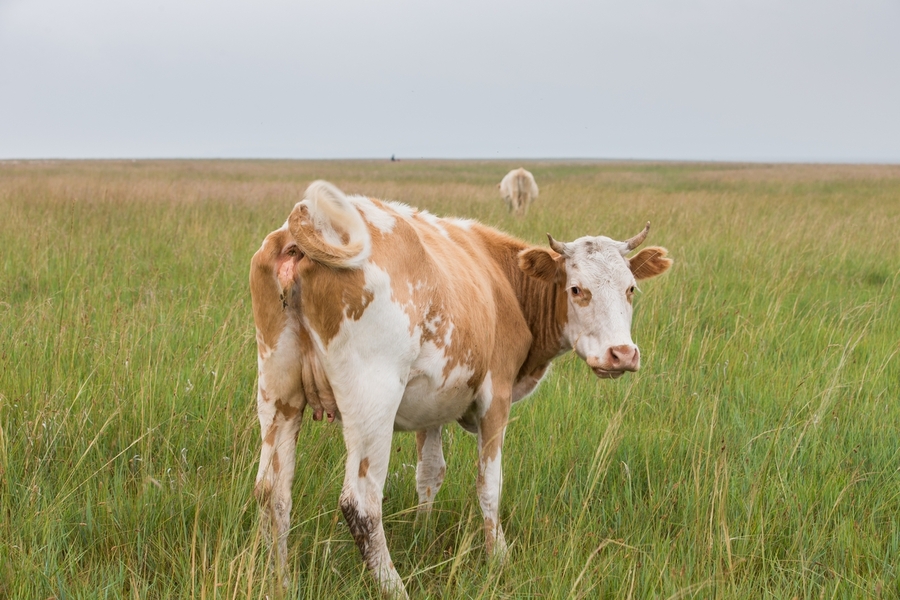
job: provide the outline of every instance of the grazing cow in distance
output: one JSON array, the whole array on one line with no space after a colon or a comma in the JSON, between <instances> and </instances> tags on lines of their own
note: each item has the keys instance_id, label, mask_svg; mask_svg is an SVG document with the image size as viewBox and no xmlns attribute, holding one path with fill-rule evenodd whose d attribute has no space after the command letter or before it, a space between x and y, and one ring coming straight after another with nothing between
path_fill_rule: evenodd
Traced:
<instances>
[{"instance_id":1,"label":"grazing cow in distance","mask_svg":"<svg viewBox=\"0 0 900 600\"><path fill-rule=\"evenodd\" d=\"M539 191L536 183L532 174L523 168L519 168L511 171L505 176L498 185L501 195L504 199L510 211L515 213L519 217L524 216L532 202L537 198Z\"/></svg>"},{"instance_id":2,"label":"grazing cow in distance","mask_svg":"<svg viewBox=\"0 0 900 600\"><path fill-rule=\"evenodd\" d=\"M255 488L280 567L285 565L298 430L306 404L312 407L315 419L341 420L347 453L340 507L363 559L387 596L406 598L405 588L389 554L382 523L382 499L394 430L415 431L418 454L416 481L420 511L429 512L446 473L441 440L442 425L455 421L478 437L477 495L482 510L486 552L502 558L507 547L500 521L501 453L511 405L531 393L546 373L553 358L573 349L600 378L614 378L640 367L640 353L631 338L632 303L636 282L664 273L672 263L663 247L648 247L629 258L625 257L645 240L650 225L628 241L586 236L565 244L549 237L550 248L536 247L473 221L438 217L405 205L358 196L348 197L330 183L318 181L311 184L282 227L268 235L252 259L250 277L259 366L257 401L263 443Z\"/></svg>"}]
</instances>

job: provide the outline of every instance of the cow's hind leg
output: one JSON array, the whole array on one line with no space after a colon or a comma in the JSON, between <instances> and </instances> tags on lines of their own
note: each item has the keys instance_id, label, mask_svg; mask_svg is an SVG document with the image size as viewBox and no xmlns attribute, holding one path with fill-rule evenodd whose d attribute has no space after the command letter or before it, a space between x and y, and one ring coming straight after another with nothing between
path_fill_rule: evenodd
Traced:
<instances>
[{"instance_id":1,"label":"cow's hind leg","mask_svg":"<svg viewBox=\"0 0 900 600\"><path fill-rule=\"evenodd\" d=\"M263 440L259 467L254 492L260 505L261 528L264 538L269 544L274 554L276 566L286 584L287 537L290 525L290 514L292 506L291 492L295 471L297 438L302 419L303 403L299 398L296 403L283 403L277 399L272 401L262 392L258 408Z\"/></svg>"},{"instance_id":2,"label":"cow's hind leg","mask_svg":"<svg viewBox=\"0 0 900 600\"><path fill-rule=\"evenodd\" d=\"M340 507L350 530L364 561L379 583L384 595L395 598L408 598L406 591L388 551L382 521L382 509L383 489L388 469L394 420L403 390L398 387L389 394L377 394L380 398L360 393L353 396L349 402L338 399L338 406L342 414L344 439L347 450L347 457L344 483L340 501ZM369 385L368 389L390 389L386 386ZM366 397L364 405L353 401ZM372 378L362 377L361 381L372 382Z\"/></svg>"},{"instance_id":3,"label":"cow's hind leg","mask_svg":"<svg viewBox=\"0 0 900 600\"><path fill-rule=\"evenodd\" d=\"M416 436L418 461L417 462L416 476L417 490L419 503L417 512L426 514L431 512L434 500L443 482L446 471L446 465L442 450L441 425L427 430L417 431Z\"/></svg>"}]
</instances>

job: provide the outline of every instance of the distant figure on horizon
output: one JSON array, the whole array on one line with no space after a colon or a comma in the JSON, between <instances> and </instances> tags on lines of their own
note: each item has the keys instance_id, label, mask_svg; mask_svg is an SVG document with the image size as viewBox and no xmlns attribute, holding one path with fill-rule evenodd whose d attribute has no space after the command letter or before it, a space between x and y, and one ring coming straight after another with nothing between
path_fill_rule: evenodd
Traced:
<instances>
[{"instance_id":1,"label":"distant figure on horizon","mask_svg":"<svg viewBox=\"0 0 900 600\"><path fill-rule=\"evenodd\" d=\"M538 195L539 192L538 187L532 174L523 168L519 168L511 171L506 175L498 185L501 195L505 201L510 211L515 213L519 217L524 216L527 212L529 206Z\"/></svg>"},{"instance_id":2,"label":"distant figure on horizon","mask_svg":"<svg viewBox=\"0 0 900 600\"><path fill-rule=\"evenodd\" d=\"M395 162L398 160L396 159L394 154L392 154L391 158L391 162Z\"/></svg>"}]
</instances>

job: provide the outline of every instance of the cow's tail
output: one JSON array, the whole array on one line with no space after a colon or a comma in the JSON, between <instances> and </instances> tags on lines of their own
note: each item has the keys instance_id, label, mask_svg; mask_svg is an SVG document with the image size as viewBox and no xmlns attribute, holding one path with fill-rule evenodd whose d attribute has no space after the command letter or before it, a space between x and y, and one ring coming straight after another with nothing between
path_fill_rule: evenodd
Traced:
<instances>
[{"instance_id":1,"label":"cow's tail","mask_svg":"<svg viewBox=\"0 0 900 600\"><path fill-rule=\"evenodd\" d=\"M312 183L307 189L303 200L296 204L288 220L289 229L301 250L313 261L335 268L360 268L368 258L371 252L371 238L365 222L359 212L339 189L330 183L320 180Z\"/></svg>"}]
</instances>

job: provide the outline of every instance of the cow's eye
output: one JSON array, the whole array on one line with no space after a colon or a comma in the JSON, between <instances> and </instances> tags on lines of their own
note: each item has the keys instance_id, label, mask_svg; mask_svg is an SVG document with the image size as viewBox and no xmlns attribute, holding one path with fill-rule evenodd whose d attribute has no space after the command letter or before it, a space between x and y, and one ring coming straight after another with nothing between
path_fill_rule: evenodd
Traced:
<instances>
[{"instance_id":1,"label":"cow's eye","mask_svg":"<svg viewBox=\"0 0 900 600\"><path fill-rule=\"evenodd\" d=\"M570 290L573 296L579 296L581 293L581 289L577 286L572 286Z\"/></svg>"},{"instance_id":2,"label":"cow's eye","mask_svg":"<svg viewBox=\"0 0 900 600\"><path fill-rule=\"evenodd\" d=\"M634 293L636 289L635 286L632 285L628 290L629 295Z\"/></svg>"}]
</instances>

